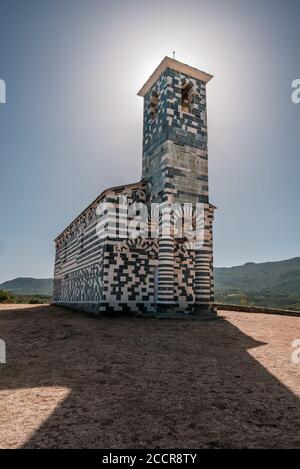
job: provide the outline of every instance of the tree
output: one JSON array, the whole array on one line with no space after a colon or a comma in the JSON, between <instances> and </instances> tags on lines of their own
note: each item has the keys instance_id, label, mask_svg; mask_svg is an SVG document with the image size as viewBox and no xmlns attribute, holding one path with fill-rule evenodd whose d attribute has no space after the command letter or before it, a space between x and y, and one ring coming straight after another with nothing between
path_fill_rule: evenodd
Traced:
<instances>
[{"instance_id":1,"label":"tree","mask_svg":"<svg viewBox=\"0 0 300 469\"><path fill-rule=\"evenodd\" d=\"M13 303L15 302L15 298L13 294L12 293L8 291L4 291L0 290L0 303Z\"/></svg>"}]
</instances>

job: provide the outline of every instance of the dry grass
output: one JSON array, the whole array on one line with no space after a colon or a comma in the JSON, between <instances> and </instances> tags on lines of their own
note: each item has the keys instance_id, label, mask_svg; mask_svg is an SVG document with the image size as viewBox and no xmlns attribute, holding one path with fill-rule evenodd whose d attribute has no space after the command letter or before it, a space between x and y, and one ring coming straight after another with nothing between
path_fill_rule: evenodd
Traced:
<instances>
[{"instance_id":1,"label":"dry grass","mask_svg":"<svg viewBox=\"0 0 300 469\"><path fill-rule=\"evenodd\" d=\"M300 318L247 313L223 312L224 320L209 322L117 318L100 320L56 307L47 306L1 305L0 310L0 337L7 343L7 365L0 365L0 448L67 448L71 447L110 448L137 448L268 447L300 447L299 435L300 415L299 399L300 387L300 365L294 365L291 360L291 342L300 336Z\"/></svg>"}]
</instances>

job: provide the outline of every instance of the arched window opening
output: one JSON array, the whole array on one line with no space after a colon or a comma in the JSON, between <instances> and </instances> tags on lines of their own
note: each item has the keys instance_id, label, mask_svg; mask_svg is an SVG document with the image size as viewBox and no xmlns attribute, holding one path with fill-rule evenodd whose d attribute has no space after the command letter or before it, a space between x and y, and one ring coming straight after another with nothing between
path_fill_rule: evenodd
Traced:
<instances>
[{"instance_id":1,"label":"arched window opening","mask_svg":"<svg viewBox=\"0 0 300 469\"><path fill-rule=\"evenodd\" d=\"M150 115L152 120L153 120L157 117L158 111L158 94L155 90L152 94L150 102Z\"/></svg>"},{"instance_id":2,"label":"arched window opening","mask_svg":"<svg viewBox=\"0 0 300 469\"><path fill-rule=\"evenodd\" d=\"M191 112L191 101L193 86L192 84L184 84L181 90L181 100L182 112L189 113Z\"/></svg>"}]
</instances>

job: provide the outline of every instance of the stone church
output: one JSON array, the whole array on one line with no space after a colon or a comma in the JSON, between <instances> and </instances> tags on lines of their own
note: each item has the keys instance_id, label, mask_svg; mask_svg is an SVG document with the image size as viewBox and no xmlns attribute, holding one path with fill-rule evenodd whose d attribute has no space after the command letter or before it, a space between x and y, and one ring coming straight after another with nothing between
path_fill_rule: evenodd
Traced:
<instances>
[{"instance_id":1,"label":"stone church","mask_svg":"<svg viewBox=\"0 0 300 469\"><path fill-rule=\"evenodd\" d=\"M54 282L54 303L80 310L100 314L132 313L138 315L149 315L163 317L191 316L205 319L215 317L213 278L213 245L212 226L215 207L209 203L206 95L206 85L213 76L166 56L137 94L144 99L142 177L140 182L106 189L55 239L56 251ZM176 236L175 223L170 222L171 230L165 234L161 228L163 217L158 217L158 236L128 236L127 225L133 215L127 210L130 204L135 207L168 206L201 205L203 209L203 240L201 244L191 242L183 236ZM99 236L99 226L109 226L109 211L99 211L100 205L114 207L118 217L118 235L112 236L109 228L105 235ZM194 227L195 220L193 215L192 222Z\"/></svg>"}]
</instances>

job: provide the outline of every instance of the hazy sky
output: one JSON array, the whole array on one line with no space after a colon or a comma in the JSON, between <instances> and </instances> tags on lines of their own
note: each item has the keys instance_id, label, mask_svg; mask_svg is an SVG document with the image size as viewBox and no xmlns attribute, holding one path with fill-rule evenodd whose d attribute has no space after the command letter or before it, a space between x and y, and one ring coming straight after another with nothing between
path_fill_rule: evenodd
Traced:
<instances>
[{"instance_id":1,"label":"hazy sky","mask_svg":"<svg viewBox=\"0 0 300 469\"><path fill-rule=\"evenodd\" d=\"M7 104L0 106L0 189L1 211L0 244L0 282L19 276L49 277L53 272L54 248L53 239L88 203L107 187L139 180L141 175L142 118L142 99L136 96L138 90L165 55L171 55L175 49L177 59L213 74L214 78L208 85L210 199L217 207L215 223L215 265L228 266L251 261L279 260L300 255L299 181L300 171L300 106L291 103L291 82L300 76L300 1L152 0L105 0L0 0L0 77L7 83Z\"/></svg>"}]
</instances>

